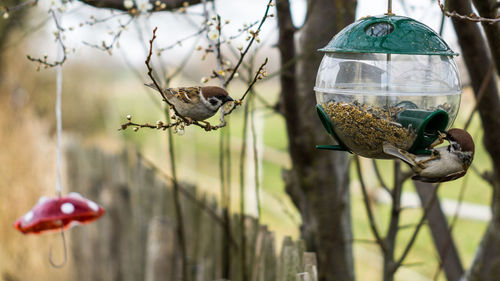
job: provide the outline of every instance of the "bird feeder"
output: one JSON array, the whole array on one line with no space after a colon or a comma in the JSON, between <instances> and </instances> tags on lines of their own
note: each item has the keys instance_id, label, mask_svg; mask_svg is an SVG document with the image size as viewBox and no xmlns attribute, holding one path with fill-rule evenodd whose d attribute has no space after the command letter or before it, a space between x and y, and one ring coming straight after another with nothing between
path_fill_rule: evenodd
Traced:
<instances>
[{"instance_id":1,"label":"bird feeder","mask_svg":"<svg viewBox=\"0 0 500 281\"><path fill-rule=\"evenodd\" d=\"M55 231L62 229L66 229L74 225L89 223L100 218L104 213L104 209L96 203L83 197L77 193L70 193L69 195L55 198L41 197L36 205L28 212L16 221L14 227L25 234L38 234L46 232Z\"/></svg>"},{"instance_id":2,"label":"bird feeder","mask_svg":"<svg viewBox=\"0 0 500 281\"><path fill-rule=\"evenodd\" d=\"M458 70L453 58L457 54L452 51L442 38L426 25L407 17L386 14L381 16L365 17L348 26L341 31L323 48L319 50L324 56L318 71L315 87L318 115L325 129L336 141L338 145L319 145L318 148L325 149L347 151L369 158L392 158L383 152L383 143L388 142L397 147L418 154L428 153L427 149L437 138L440 132L446 131L452 124L457 114L461 96L461 89Z\"/></svg>"}]
</instances>

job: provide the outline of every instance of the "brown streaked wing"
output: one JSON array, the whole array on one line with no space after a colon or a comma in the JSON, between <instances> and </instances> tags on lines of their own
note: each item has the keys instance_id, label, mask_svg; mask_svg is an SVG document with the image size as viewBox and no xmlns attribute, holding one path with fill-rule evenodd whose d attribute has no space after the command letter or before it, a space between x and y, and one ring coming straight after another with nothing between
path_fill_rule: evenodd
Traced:
<instances>
[{"instance_id":1,"label":"brown streaked wing","mask_svg":"<svg viewBox=\"0 0 500 281\"><path fill-rule=\"evenodd\" d=\"M169 88L169 89L174 95L177 99L182 101L185 103L195 103L199 102L199 97L200 87L180 87L178 88Z\"/></svg>"}]
</instances>

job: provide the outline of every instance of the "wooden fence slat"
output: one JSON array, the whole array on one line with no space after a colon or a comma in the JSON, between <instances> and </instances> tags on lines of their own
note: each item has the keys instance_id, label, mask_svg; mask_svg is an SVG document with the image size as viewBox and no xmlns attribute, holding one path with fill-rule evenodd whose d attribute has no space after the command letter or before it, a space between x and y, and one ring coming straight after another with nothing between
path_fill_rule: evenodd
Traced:
<instances>
[{"instance_id":1,"label":"wooden fence slat","mask_svg":"<svg viewBox=\"0 0 500 281\"><path fill-rule=\"evenodd\" d=\"M317 261L316 254L313 252L304 252L303 255L303 259L304 271L308 273L309 279L311 281L316 281L318 280L317 269Z\"/></svg>"},{"instance_id":2,"label":"wooden fence slat","mask_svg":"<svg viewBox=\"0 0 500 281\"><path fill-rule=\"evenodd\" d=\"M174 263L175 235L175 225L166 219L164 218L154 217L149 224L147 244L145 275L144 281L153 281L174 280L173 271Z\"/></svg>"}]
</instances>

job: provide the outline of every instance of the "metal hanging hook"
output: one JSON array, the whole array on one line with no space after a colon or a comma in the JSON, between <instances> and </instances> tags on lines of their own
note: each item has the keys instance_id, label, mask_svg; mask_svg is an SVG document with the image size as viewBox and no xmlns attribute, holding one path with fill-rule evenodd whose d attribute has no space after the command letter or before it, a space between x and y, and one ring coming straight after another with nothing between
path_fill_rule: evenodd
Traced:
<instances>
[{"instance_id":1,"label":"metal hanging hook","mask_svg":"<svg viewBox=\"0 0 500 281\"><path fill-rule=\"evenodd\" d=\"M394 15L392 11L392 0L388 0L388 7L386 15Z\"/></svg>"},{"instance_id":2,"label":"metal hanging hook","mask_svg":"<svg viewBox=\"0 0 500 281\"><path fill-rule=\"evenodd\" d=\"M63 226L61 226L61 231L60 231L63 247L63 260L60 264L56 264L53 260L52 251L52 245L50 245L49 252L49 261L51 265L55 268L62 268L67 262L67 248L65 236Z\"/></svg>"}]
</instances>

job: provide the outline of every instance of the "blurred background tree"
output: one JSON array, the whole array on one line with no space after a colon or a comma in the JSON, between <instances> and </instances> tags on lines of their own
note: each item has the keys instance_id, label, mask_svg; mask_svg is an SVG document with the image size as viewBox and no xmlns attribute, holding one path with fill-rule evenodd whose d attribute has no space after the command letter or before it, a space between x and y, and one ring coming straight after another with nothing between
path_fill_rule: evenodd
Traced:
<instances>
[{"instance_id":1,"label":"blurred background tree","mask_svg":"<svg viewBox=\"0 0 500 281\"><path fill-rule=\"evenodd\" d=\"M25 19L26 13L26 9L17 9L6 14L4 11L3 15L4 20L0 21L0 50L4 50L9 41L9 36L17 29L21 27ZM8 7L17 6L23 2L22 0L4 0L2 6ZM4 56L0 56L0 83L2 82L2 78L4 78L3 71L3 60ZM10 20L7 19L12 16L13 18Z\"/></svg>"}]
</instances>

